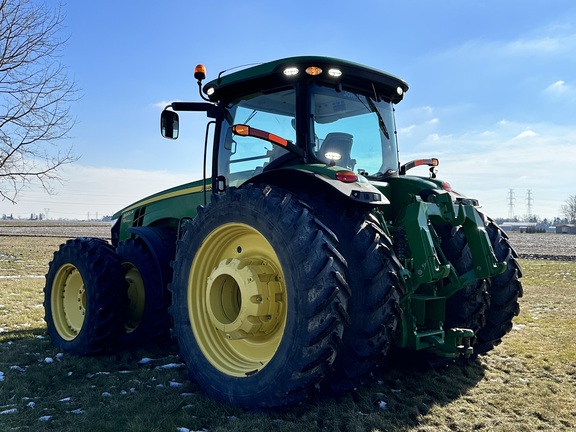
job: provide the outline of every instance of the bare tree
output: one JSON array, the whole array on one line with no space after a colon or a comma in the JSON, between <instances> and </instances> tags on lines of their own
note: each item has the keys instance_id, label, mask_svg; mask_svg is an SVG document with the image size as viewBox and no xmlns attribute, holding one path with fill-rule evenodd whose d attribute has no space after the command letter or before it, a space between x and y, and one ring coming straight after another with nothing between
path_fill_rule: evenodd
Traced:
<instances>
[{"instance_id":1,"label":"bare tree","mask_svg":"<svg viewBox=\"0 0 576 432\"><path fill-rule=\"evenodd\" d=\"M49 193L51 181L60 179L57 172L60 167L76 160L69 147L64 149L59 146L60 140L67 137L74 123L70 110L70 103L77 99L75 83L68 79L65 67L60 63L61 50L66 40L61 38L63 18L60 8L51 11L46 5L33 0L0 0L0 197L15 203L19 191L32 182L38 182Z\"/></svg>"},{"instance_id":2,"label":"bare tree","mask_svg":"<svg viewBox=\"0 0 576 432\"><path fill-rule=\"evenodd\" d=\"M576 223L576 195L571 195L566 201L564 205L561 206L561 214L567 218L569 223Z\"/></svg>"}]
</instances>

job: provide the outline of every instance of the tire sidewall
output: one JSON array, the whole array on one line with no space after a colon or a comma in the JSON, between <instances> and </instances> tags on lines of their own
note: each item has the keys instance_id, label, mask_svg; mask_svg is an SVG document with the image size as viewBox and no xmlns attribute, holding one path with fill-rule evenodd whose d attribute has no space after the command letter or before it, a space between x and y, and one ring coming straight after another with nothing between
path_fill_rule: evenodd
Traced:
<instances>
[{"instance_id":1,"label":"tire sidewall","mask_svg":"<svg viewBox=\"0 0 576 432\"><path fill-rule=\"evenodd\" d=\"M173 290L173 299L172 314L175 319L175 325L182 333L178 339L182 356L191 359L190 376L201 385L208 393L238 405L249 407L269 405L266 401L272 388L276 396L289 393L289 384L293 377L293 369L285 366L298 363L300 354L305 350L298 335L310 323L310 317L304 316L305 306L301 303L307 299L309 286L312 282L306 258L308 250L304 254L299 249L308 246L307 241L295 227L286 225L286 220L294 220L294 215L283 215L279 218L274 217L279 213L272 211L270 202L255 195L258 204L247 208L243 202L229 199L224 207L217 204L217 211L207 210L195 222L190 223L177 252L177 264L174 275L174 281L187 281L194 258L204 239L215 229L227 223L246 224L257 230L270 244L276 253L284 275L286 285L287 307L283 336L276 352L268 364L254 375L240 378L224 374L217 369L204 357L193 333L188 314L187 287ZM293 205L284 210L290 212L296 211ZM262 193L256 188L252 188L254 193Z\"/></svg>"},{"instance_id":2,"label":"tire sidewall","mask_svg":"<svg viewBox=\"0 0 576 432\"><path fill-rule=\"evenodd\" d=\"M159 334L166 336L169 328L169 318L167 312L167 308L164 291L167 290L162 286L161 275L161 271L144 242L138 239L131 239L117 246L117 254L120 256L121 264L128 263L137 269L142 279L144 291L144 307L142 316L140 321L136 328L130 333L124 332L122 338L122 342L132 345L151 345L156 342L161 342Z\"/></svg>"},{"instance_id":3,"label":"tire sidewall","mask_svg":"<svg viewBox=\"0 0 576 432\"><path fill-rule=\"evenodd\" d=\"M114 345L121 333L121 329L119 317L120 313L119 309L113 305L121 304L120 282L115 290L107 290L103 293L100 289L100 281L97 280L91 255L86 253L86 245L90 248L101 247L110 266L120 266L107 242L97 239L82 239L70 240L55 253L46 276L45 297L44 305L46 314L47 330L53 344L67 352L83 355L92 354ZM54 325L54 311L52 307L54 280L61 268L69 264L73 265L82 277L86 298L85 314L81 329L71 341L63 338ZM107 324L102 325L102 316L109 313L112 317ZM103 308L103 301L112 307ZM102 299L105 295L113 298ZM114 273L109 276L114 281Z\"/></svg>"}]
</instances>

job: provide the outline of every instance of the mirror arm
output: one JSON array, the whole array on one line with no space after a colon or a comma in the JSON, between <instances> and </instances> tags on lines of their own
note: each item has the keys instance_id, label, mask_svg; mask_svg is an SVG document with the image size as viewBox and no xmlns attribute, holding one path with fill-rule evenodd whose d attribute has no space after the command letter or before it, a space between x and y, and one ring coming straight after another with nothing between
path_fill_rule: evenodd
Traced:
<instances>
[{"instance_id":1,"label":"mirror arm","mask_svg":"<svg viewBox=\"0 0 576 432\"><path fill-rule=\"evenodd\" d=\"M175 111L188 111L192 112L205 111L209 111L216 107L213 104L204 102L173 102L166 108L171 108Z\"/></svg>"}]
</instances>

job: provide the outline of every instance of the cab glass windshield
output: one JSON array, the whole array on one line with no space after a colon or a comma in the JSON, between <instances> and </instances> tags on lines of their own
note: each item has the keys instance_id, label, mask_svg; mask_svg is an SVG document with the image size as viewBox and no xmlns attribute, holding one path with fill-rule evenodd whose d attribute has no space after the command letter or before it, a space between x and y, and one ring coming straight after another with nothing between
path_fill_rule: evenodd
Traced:
<instances>
[{"instance_id":1,"label":"cab glass windshield","mask_svg":"<svg viewBox=\"0 0 576 432\"><path fill-rule=\"evenodd\" d=\"M378 100L371 96L359 94L348 91L312 84L311 88L312 144L312 149L318 160L323 163L337 165L370 177L378 177L398 171L398 159L392 103L382 100Z\"/></svg>"}]
</instances>

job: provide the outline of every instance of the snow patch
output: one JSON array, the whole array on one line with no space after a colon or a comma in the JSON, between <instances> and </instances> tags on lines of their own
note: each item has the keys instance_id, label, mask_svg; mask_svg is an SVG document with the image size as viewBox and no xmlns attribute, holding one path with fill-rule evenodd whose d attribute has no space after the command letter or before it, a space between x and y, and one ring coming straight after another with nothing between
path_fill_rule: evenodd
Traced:
<instances>
[{"instance_id":1,"label":"snow patch","mask_svg":"<svg viewBox=\"0 0 576 432\"><path fill-rule=\"evenodd\" d=\"M18 412L17 408L10 408L12 409L3 410L5 411L0 411L0 415L13 414L14 414Z\"/></svg>"},{"instance_id":2,"label":"snow patch","mask_svg":"<svg viewBox=\"0 0 576 432\"><path fill-rule=\"evenodd\" d=\"M185 367L186 366L182 363L170 363L168 364L167 364L155 367L154 369L157 370L176 369Z\"/></svg>"}]
</instances>

